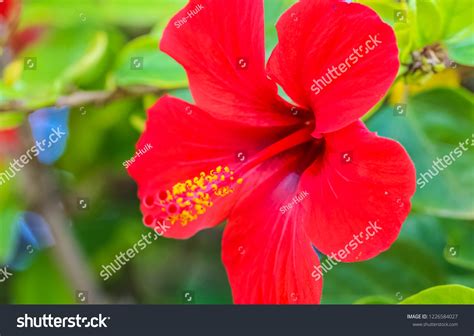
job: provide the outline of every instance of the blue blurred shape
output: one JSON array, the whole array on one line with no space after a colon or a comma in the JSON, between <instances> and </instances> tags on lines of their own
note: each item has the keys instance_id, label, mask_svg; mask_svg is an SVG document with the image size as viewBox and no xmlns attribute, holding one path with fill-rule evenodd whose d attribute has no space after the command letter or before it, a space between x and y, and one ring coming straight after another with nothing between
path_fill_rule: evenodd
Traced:
<instances>
[{"instance_id":1,"label":"blue blurred shape","mask_svg":"<svg viewBox=\"0 0 474 336\"><path fill-rule=\"evenodd\" d=\"M65 150L68 136L69 135L68 124L70 108L68 107L63 107L59 108L53 107L38 110L29 115L29 122L35 142L36 150L31 152L38 156L38 160L44 164L50 165L57 161L61 157Z\"/></svg>"},{"instance_id":2,"label":"blue blurred shape","mask_svg":"<svg viewBox=\"0 0 474 336\"><path fill-rule=\"evenodd\" d=\"M12 254L7 263L12 270L24 270L29 266L35 253L40 250L54 245L54 239L49 226L45 220L38 214L31 212L23 212L17 223L17 230L18 230L16 246Z\"/></svg>"}]
</instances>

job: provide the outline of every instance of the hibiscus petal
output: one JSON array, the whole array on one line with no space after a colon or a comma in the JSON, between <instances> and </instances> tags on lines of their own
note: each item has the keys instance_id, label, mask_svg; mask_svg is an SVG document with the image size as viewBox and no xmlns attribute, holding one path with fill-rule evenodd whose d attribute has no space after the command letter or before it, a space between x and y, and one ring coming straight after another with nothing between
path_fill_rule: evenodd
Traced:
<instances>
[{"instance_id":1,"label":"hibiscus petal","mask_svg":"<svg viewBox=\"0 0 474 336\"><path fill-rule=\"evenodd\" d=\"M137 155L123 164L138 184L139 189L138 194L141 201L141 209L144 216L144 221L148 223L147 217L151 220L163 220L161 207L155 205L161 193L171 189L179 183L184 183L188 180L193 181L195 177L200 177L201 173L209 174L212 170L216 171L218 166L229 167L233 170L249 157L278 138L282 136L283 129L242 127L242 124L229 121L220 121L195 106L178 99L166 96L158 101L148 112L148 118L145 131L137 144ZM204 214L184 225L174 224L166 232L164 236L183 239L193 236L197 231L217 225L227 217L230 208L234 205L237 193L221 197L211 195L212 206L207 208ZM222 182L230 186L238 180L239 176L231 176L229 171L228 179ZM239 189L240 193L245 186L241 185ZM234 182L230 182L231 177Z\"/></svg>"},{"instance_id":2,"label":"hibiscus petal","mask_svg":"<svg viewBox=\"0 0 474 336\"><path fill-rule=\"evenodd\" d=\"M373 107L384 95L392 83L399 69L398 52L395 36L391 27L383 22L373 10L360 4L326 0L302 0L293 6L282 16L277 25L279 41L268 62L268 71L295 102L314 111L316 123L313 135L318 136L322 133L338 130L357 120Z\"/></svg>"},{"instance_id":3,"label":"hibiscus petal","mask_svg":"<svg viewBox=\"0 0 474 336\"><path fill-rule=\"evenodd\" d=\"M291 114L291 107L277 96L277 86L267 78L265 71L264 31L263 16L263 1L247 0L192 0L186 7L173 17L165 30L159 47L183 66L187 72L193 97L198 106L220 119L232 120L253 125L281 125L295 123L299 120Z\"/></svg>"},{"instance_id":4,"label":"hibiscus petal","mask_svg":"<svg viewBox=\"0 0 474 336\"><path fill-rule=\"evenodd\" d=\"M370 131L359 121L339 131L325 136L326 141L323 157L315 162L303 173L300 186L309 192L309 201L303 204L307 217L312 219L304 223L314 245L322 252L338 260L348 262L369 259L388 249L398 236L401 227L411 208L410 199L415 191L415 171L412 161L401 145L394 141L380 137Z\"/></svg>"},{"instance_id":5,"label":"hibiscus petal","mask_svg":"<svg viewBox=\"0 0 474 336\"><path fill-rule=\"evenodd\" d=\"M296 209L289 213L280 212L279 208L292 202L293 197L297 194L298 174L292 173L304 151L298 150L277 159L273 159L267 162L262 166L273 167L278 167L271 175L267 175L266 181L253 190L252 195L241 201L232 213L224 233L222 245L222 256L229 278L235 304L314 304L320 301L322 286L322 279L314 272L319 264L317 255L312 246L302 224L302 214Z\"/></svg>"}]
</instances>

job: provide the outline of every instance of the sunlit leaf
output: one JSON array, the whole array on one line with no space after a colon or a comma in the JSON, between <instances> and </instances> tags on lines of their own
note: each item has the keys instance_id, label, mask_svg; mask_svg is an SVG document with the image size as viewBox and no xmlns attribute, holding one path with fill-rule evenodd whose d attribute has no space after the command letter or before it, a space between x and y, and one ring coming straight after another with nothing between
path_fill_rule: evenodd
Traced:
<instances>
[{"instance_id":1,"label":"sunlit leaf","mask_svg":"<svg viewBox=\"0 0 474 336\"><path fill-rule=\"evenodd\" d=\"M118 57L117 64L114 73L115 80L118 86L142 85L168 89L181 88L187 86L187 78L185 72L181 66L169 56L159 51L157 38L150 36L142 36L132 41L123 49Z\"/></svg>"},{"instance_id":2,"label":"sunlit leaf","mask_svg":"<svg viewBox=\"0 0 474 336\"><path fill-rule=\"evenodd\" d=\"M474 304L474 290L470 288L464 286L456 285L446 285L442 286L438 286L427 289L420 292L406 299L401 302L403 304Z\"/></svg>"}]
</instances>

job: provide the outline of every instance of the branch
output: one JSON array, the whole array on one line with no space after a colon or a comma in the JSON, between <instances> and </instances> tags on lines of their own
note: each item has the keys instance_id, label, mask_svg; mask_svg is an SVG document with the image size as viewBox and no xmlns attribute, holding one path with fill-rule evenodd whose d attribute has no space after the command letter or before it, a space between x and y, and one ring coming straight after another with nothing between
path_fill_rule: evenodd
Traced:
<instances>
[{"instance_id":1,"label":"branch","mask_svg":"<svg viewBox=\"0 0 474 336\"><path fill-rule=\"evenodd\" d=\"M60 107L65 106L74 107L78 107L90 105L104 105L112 101L120 99L138 97L148 94L163 94L163 90L155 87L145 86L135 86L131 87L123 88L120 87L113 91L78 91L66 96L62 96L58 98L55 104L44 106L43 107L55 106ZM30 113L42 107L37 107L33 108L26 106L24 102L19 100L11 100L0 105L0 113L11 112Z\"/></svg>"}]
</instances>

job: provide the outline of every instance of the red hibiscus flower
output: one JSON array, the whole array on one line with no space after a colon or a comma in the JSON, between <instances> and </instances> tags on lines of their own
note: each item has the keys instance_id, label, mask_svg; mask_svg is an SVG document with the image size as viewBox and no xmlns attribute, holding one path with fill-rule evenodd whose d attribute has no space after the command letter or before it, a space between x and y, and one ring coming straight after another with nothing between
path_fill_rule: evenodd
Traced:
<instances>
[{"instance_id":1,"label":"red hibiscus flower","mask_svg":"<svg viewBox=\"0 0 474 336\"><path fill-rule=\"evenodd\" d=\"M388 249L396 239L411 206L410 199L415 190L415 173L413 165L405 150L397 143L370 132L359 119L382 98L394 80L399 67L398 54L394 32L370 9L360 4L326 0L301 0L282 15L277 25L279 42L265 67L263 0L193 0L174 17L164 32L160 48L185 67L196 106L168 96L161 98L148 112L146 130L137 144L137 149L152 148L145 153L138 152L136 161L127 169L139 186L138 192L145 225L163 230L166 237L185 239L204 229L213 227L228 218L222 241L222 259L227 271L235 303L320 303L322 280L316 270L320 264L314 247L337 260L347 262L367 260ZM278 83L294 103L288 103L278 95ZM367 242L362 237L369 226L376 231Z\"/></svg>"}]
</instances>

